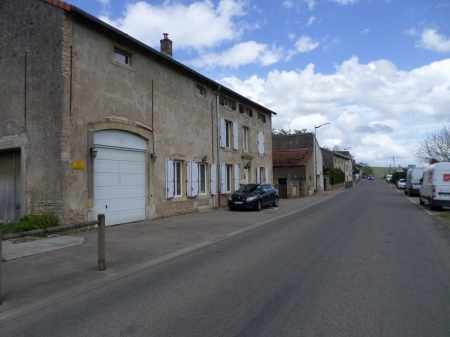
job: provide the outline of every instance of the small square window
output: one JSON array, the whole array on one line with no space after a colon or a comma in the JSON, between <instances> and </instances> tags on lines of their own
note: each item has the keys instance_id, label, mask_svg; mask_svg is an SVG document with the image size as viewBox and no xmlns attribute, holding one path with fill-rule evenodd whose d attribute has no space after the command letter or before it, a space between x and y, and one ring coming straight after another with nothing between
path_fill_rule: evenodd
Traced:
<instances>
[{"instance_id":1,"label":"small square window","mask_svg":"<svg viewBox=\"0 0 450 337\"><path fill-rule=\"evenodd\" d=\"M127 65L131 65L131 59L130 55L124 52L114 49L114 60Z\"/></svg>"},{"instance_id":2,"label":"small square window","mask_svg":"<svg viewBox=\"0 0 450 337\"><path fill-rule=\"evenodd\" d=\"M201 96L205 97L205 88L201 86L197 85L196 90L196 94Z\"/></svg>"},{"instance_id":3,"label":"small square window","mask_svg":"<svg viewBox=\"0 0 450 337\"><path fill-rule=\"evenodd\" d=\"M263 115L258 113L258 120L265 123L266 121L266 117Z\"/></svg>"},{"instance_id":4,"label":"small square window","mask_svg":"<svg viewBox=\"0 0 450 337\"><path fill-rule=\"evenodd\" d=\"M229 107L229 105L230 105L228 100L226 99L224 99L224 104L222 105Z\"/></svg>"}]
</instances>

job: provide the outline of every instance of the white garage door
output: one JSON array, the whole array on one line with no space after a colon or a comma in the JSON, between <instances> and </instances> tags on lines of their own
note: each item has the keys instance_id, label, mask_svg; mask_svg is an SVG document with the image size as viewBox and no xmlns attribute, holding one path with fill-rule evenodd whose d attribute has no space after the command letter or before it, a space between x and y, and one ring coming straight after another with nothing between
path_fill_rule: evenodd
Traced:
<instances>
[{"instance_id":1,"label":"white garage door","mask_svg":"<svg viewBox=\"0 0 450 337\"><path fill-rule=\"evenodd\" d=\"M94 144L97 151L97 156L94 160L94 211L96 218L98 214L105 214L106 225L112 225L136 221L145 220L145 201L146 171L145 169L146 141L141 138L125 132L117 131L100 131L94 133Z\"/></svg>"}]
</instances>

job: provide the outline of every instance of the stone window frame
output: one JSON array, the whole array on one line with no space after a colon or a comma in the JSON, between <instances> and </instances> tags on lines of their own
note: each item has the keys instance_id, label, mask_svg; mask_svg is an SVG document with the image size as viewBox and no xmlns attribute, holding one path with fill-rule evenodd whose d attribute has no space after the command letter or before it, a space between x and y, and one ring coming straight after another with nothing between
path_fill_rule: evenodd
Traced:
<instances>
[{"instance_id":1,"label":"stone window frame","mask_svg":"<svg viewBox=\"0 0 450 337\"><path fill-rule=\"evenodd\" d=\"M206 101L208 96L208 94L206 86L200 83L195 83L194 85L194 89L195 97ZM199 93L199 89L203 90L203 94Z\"/></svg>"},{"instance_id":2,"label":"stone window frame","mask_svg":"<svg viewBox=\"0 0 450 337\"><path fill-rule=\"evenodd\" d=\"M117 66L133 72L135 71L134 62L135 64L135 59L134 54L131 50L127 48L117 44L113 44L111 50L111 63ZM116 53L122 54L127 56L129 60L129 64L124 63L117 60L115 58Z\"/></svg>"}]
</instances>

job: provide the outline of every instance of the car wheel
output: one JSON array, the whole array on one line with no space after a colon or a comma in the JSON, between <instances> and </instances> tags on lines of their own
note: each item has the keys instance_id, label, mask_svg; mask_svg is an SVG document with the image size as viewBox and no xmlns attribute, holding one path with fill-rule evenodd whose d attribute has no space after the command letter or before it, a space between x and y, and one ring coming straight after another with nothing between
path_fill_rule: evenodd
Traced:
<instances>
[{"instance_id":1,"label":"car wheel","mask_svg":"<svg viewBox=\"0 0 450 337\"><path fill-rule=\"evenodd\" d=\"M273 203L273 207L278 207L279 203L279 198L277 197L275 197L275 199Z\"/></svg>"},{"instance_id":2,"label":"car wheel","mask_svg":"<svg viewBox=\"0 0 450 337\"><path fill-rule=\"evenodd\" d=\"M256 203L255 208L257 211L261 211L262 207L262 201L260 200L259 199Z\"/></svg>"},{"instance_id":3,"label":"car wheel","mask_svg":"<svg viewBox=\"0 0 450 337\"><path fill-rule=\"evenodd\" d=\"M432 203L432 201L429 197L428 199L428 205L430 210L435 210L435 208Z\"/></svg>"},{"instance_id":4,"label":"car wheel","mask_svg":"<svg viewBox=\"0 0 450 337\"><path fill-rule=\"evenodd\" d=\"M424 203L421 197L421 195L419 195L419 203L420 205L424 205Z\"/></svg>"}]
</instances>

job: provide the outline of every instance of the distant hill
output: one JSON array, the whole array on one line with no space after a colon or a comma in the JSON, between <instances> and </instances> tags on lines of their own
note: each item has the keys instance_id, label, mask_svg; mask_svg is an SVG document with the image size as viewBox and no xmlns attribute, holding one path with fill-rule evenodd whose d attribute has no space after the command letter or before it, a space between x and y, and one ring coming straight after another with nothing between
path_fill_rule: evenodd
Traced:
<instances>
[{"instance_id":1,"label":"distant hill","mask_svg":"<svg viewBox=\"0 0 450 337\"><path fill-rule=\"evenodd\" d=\"M385 178L386 174L388 174L390 167L372 167L374 172L374 175L376 179L381 179ZM394 171L391 167L391 172L394 173Z\"/></svg>"},{"instance_id":2,"label":"distant hill","mask_svg":"<svg viewBox=\"0 0 450 337\"><path fill-rule=\"evenodd\" d=\"M374 174L375 178L377 179L381 179L385 178L385 177L388 173L389 169L391 169L391 174L395 173L396 171L391 167L372 167Z\"/></svg>"}]
</instances>

